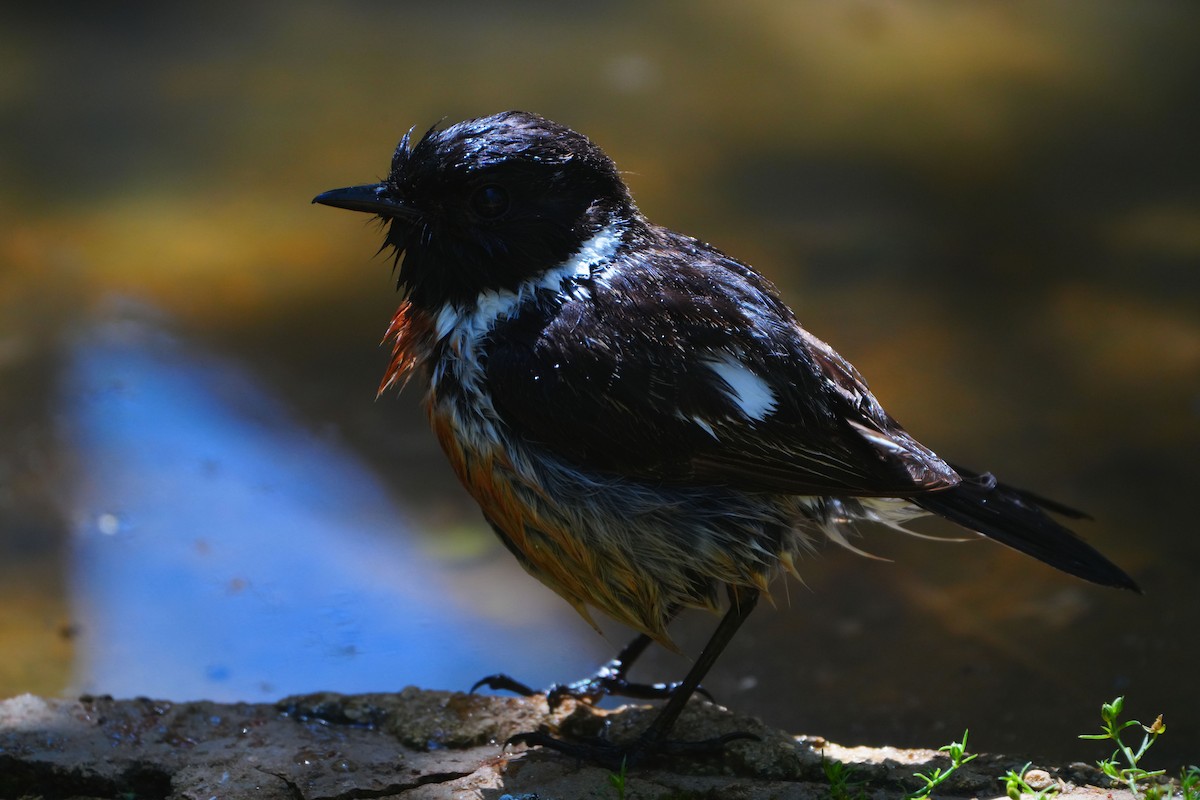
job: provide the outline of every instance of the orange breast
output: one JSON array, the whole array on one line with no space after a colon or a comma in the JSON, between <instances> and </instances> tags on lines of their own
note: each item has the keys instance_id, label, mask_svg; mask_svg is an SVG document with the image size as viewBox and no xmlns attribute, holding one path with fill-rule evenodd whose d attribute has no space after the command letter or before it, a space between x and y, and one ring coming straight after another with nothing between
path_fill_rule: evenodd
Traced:
<instances>
[{"instance_id":1,"label":"orange breast","mask_svg":"<svg viewBox=\"0 0 1200 800\"><path fill-rule=\"evenodd\" d=\"M414 307L409 301L405 300L398 308L386 332L384 341L392 341L393 346L392 359L378 390L378 395L395 385L402 387L411 379L413 370L428 359L433 346L434 320L431 315Z\"/></svg>"},{"instance_id":2,"label":"orange breast","mask_svg":"<svg viewBox=\"0 0 1200 800\"><path fill-rule=\"evenodd\" d=\"M432 397L427 408L431 425L454 470L467 490L480 506L486 518L500 530L526 570L568 601L591 625L596 626L583 604L595 601L588 586L594 574L594 557L563 524L542 512L544 494L532 479L518 473L501 442L482 444L456 430L453 413L439 406Z\"/></svg>"}]
</instances>

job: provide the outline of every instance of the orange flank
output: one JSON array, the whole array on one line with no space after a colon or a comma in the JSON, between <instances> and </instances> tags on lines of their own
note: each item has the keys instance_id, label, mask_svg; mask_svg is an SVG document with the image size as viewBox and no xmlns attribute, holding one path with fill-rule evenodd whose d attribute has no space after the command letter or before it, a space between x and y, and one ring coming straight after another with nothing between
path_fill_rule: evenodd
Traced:
<instances>
[{"instance_id":1,"label":"orange flank","mask_svg":"<svg viewBox=\"0 0 1200 800\"><path fill-rule=\"evenodd\" d=\"M523 481L520 490L514 483L519 478L500 447L465 448L453 421L453 413L429 399L428 411L431 427L460 481L480 506L485 516L503 537L524 568L563 597L595 628L595 624L583 606L590 594L580 580L585 573L578 562L565 555L563 546L571 541L555 525L539 519L536 507L517 498L517 491L532 489Z\"/></svg>"}]
</instances>

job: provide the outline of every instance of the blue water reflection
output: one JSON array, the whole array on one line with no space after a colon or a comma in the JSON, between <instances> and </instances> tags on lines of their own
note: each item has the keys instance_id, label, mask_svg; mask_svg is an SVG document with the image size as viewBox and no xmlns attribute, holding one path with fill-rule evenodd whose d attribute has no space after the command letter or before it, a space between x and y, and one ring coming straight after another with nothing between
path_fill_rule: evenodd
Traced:
<instances>
[{"instance_id":1,"label":"blue water reflection","mask_svg":"<svg viewBox=\"0 0 1200 800\"><path fill-rule=\"evenodd\" d=\"M536 647L547 631L526 615L470 606L454 592L446 566L421 550L404 515L375 475L335 442L307 431L244 370L187 346L154 321L154 314L125 303L120 313L77 334L63 379L64 436L75 461L67 492L72 516L75 607L81 644L76 688L83 691L171 698L254 699L322 689L346 691L393 690L408 684L459 690L507 663L504 654L537 650L544 659L521 659L524 678L539 684L588 671L609 645L569 616L555 637L587 636L578 646Z\"/></svg>"}]
</instances>

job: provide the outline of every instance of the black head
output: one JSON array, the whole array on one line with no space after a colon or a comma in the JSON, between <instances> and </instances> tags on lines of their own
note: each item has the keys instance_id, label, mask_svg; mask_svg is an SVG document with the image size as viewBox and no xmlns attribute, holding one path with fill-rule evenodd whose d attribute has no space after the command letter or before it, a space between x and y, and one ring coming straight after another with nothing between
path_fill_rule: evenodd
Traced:
<instances>
[{"instance_id":1,"label":"black head","mask_svg":"<svg viewBox=\"0 0 1200 800\"><path fill-rule=\"evenodd\" d=\"M636 210L613 162L585 136L532 113L512 111L459 123L443 130L432 129L410 148L410 132L399 142L388 178L381 183L329 191L313 199L317 203L374 213L389 222L385 246L394 247L399 265L398 285L418 307L436 308L447 302L467 306L485 289L510 289L566 259L597 231L616 218L635 216Z\"/></svg>"}]
</instances>

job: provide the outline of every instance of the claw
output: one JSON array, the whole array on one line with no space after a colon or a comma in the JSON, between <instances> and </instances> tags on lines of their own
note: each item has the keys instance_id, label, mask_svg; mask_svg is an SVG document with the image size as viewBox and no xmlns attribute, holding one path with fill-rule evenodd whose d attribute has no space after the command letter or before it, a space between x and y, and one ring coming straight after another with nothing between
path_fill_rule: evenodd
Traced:
<instances>
[{"instance_id":1,"label":"claw","mask_svg":"<svg viewBox=\"0 0 1200 800\"><path fill-rule=\"evenodd\" d=\"M591 705L606 696L616 696L647 700L658 700L669 699L680 686L682 682L647 684L626 681L622 678L612 677L605 675L599 675L568 684L555 684L547 690L547 700L551 710L556 710L567 697ZM712 702L713 696L702 687L697 687L696 692Z\"/></svg>"},{"instance_id":2,"label":"claw","mask_svg":"<svg viewBox=\"0 0 1200 800\"><path fill-rule=\"evenodd\" d=\"M505 674L493 674L480 679L474 683L470 689L469 693L474 694L478 688L485 687L500 691L509 691L522 696L529 697L538 694L539 692Z\"/></svg>"},{"instance_id":3,"label":"claw","mask_svg":"<svg viewBox=\"0 0 1200 800\"><path fill-rule=\"evenodd\" d=\"M736 631L753 610L759 597L759 592L730 586L730 605L717 628L682 682L675 684L629 684L623 679L631 665L651 641L647 635L641 634L613 660L600 669L595 677L563 687L553 687L550 692L557 698L577 692L585 699L618 690L641 689L669 698L650 725L631 743L620 745L598 738L575 742L562 741L542 731L516 734L507 743L546 747L576 758L601 764L611 769L619 769L650 755L705 754L722 751L729 742L741 739L759 740L753 733L737 732L706 740L691 742L672 741L667 738L683 709L703 678ZM491 676L515 684L504 676ZM479 684L496 685L486 679Z\"/></svg>"},{"instance_id":4,"label":"claw","mask_svg":"<svg viewBox=\"0 0 1200 800\"><path fill-rule=\"evenodd\" d=\"M592 706L605 696L617 696L648 700L669 699L680 686L681 682L648 684L625 681L624 679L601 674L596 676L567 684L553 684L545 692L550 710L557 710L567 698ZM526 697L542 693L505 674L493 674L476 681L468 692L473 694L482 687L498 691L508 691ZM702 687L697 687L696 692L712 702L712 694Z\"/></svg>"},{"instance_id":5,"label":"claw","mask_svg":"<svg viewBox=\"0 0 1200 800\"><path fill-rule=\"evenodd\" d=\"M551 710L557 710L567 698L593 706L605 696L619 696L649 700L669 700L681 686L681 682L648 684L631 682L625 679L627 672L651 641L648 636L640 635L627 645L616 657L599 668L593 676L569 683L551 685L545 692ZM494 690L509 691L527 697L540 693L527 685L504 674L494 674L477 681L471 688L471 693L484 686ZM713 696L701 686L694 690L712 702Z\"/></svg>"}]
</instances>

